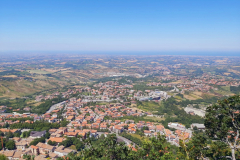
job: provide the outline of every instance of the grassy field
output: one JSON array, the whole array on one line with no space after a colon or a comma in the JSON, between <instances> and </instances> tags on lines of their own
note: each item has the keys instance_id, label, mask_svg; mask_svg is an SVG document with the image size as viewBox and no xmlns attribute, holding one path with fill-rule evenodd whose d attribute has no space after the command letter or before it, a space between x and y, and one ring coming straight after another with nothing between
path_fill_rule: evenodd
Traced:
<instances>
[{"instance_id":1,"label":"grassy field","mask_svg":"<svg viewBox=\"0 0 240 160\"><path fill-rule=\"evenodd\" d=\"M135 134L129 134L133 137L135 137L139 139L140 139L144 138L140 136L141 135Z\"/></svg>"},{"instance_id":2,"label":"grassy field","mask_svg":"<svg viewBox=\"0 0 240 160\"><path fill-rule=\"evenodd\" d=\"M18 76L14 75L6 75L2 77L6 78L16 78Z\"/></svg>"},{"instance_id":3,"label":"grassy field","mask_svg":"<svg viewBox=\"0 0 240 160\"><path fill-rule=\"evenodd\" d=\"M50 74L52 72L48 72L43 70L28 70L26 71L32 74L34 73L37 74Z\"/></svg>"},{"instance_id":4,"label":"grassy field","mask_svg":"<svg viewBox=\"0 0 240 160\"><path fill-rule=\"evenodd\" d=\"M175 99L181 101L183 99L179 96L174 96L174 98L177 98Z\"/></svg>"},{"instance_id":5,"label":"grassy field","mask_svg":"<svg viewBox=\"0 0 240 160\"><path fill-rule=\"evenodd\" d=\"M147 116L143 118L147 120L151 120L158 121L165 120L165 118L155 117L154 117Z\"/></svg>"},{"instance_id":6,"label":"grassy field","mask_svg":"<svg viewBox=\"0 0 240 160\"><path fill-rule=\"evenodd\" d=\"M203 97L201 97L195 93L193 92L189 93L191 94L184 94L184 98L191 100L203 99L201 98Z\"/></svg>"},{"instance_id":7,"label":"grassy field","mask_svg":"<svg viewBox=\"0 0 240 160\"><path fill-rule=\"evenodd\" d=\"M142 104L138 105L137 104L137 108L138 108L144 111L157 111L157 109L161 106L159 104L151 101L149 102L142 102Z\"/></svg>"},{"instance_id":8,"label":"grassy field","mask_svg":"<svg viewBox=\"0 0 240 160\"><path fill-rule=\"evenodd\" d=\"M46 79L42 79L31 81L27 80L23 80L15 79L17 80L7 81L0 81L0 97L4 97L13 98L25 96L33 94L37 92L42 92L40 91L48 90L54 88L59 88L59 89L64 86L67 85L67 82L61 82L54 80Z\"/></svg>"},{"instance_id":9,"label":"grassy field","mask_svg":"<svg viewBox=\"0 0 240 160\"><path fill-rule=\"evenodd\" d=\"M220 94L224 96L227 95L234 95L230 90L230 86L221 86L221 88L220 86L218 90L214 90L214 92Z\"/></svg>"}]
</instances>

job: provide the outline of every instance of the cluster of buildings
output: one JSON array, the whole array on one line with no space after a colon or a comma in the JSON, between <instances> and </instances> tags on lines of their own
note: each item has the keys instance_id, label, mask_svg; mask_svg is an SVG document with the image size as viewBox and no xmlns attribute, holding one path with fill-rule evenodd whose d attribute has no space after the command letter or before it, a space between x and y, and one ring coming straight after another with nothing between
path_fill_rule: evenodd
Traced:
<instances>
[{"instance_id":1,"label":"cluster of buildings","mask_svg":"<svg viewBox=\"0 0 240 160\"><path fill-rule=\"evenodd\" d=\"M240 85L240 81L236 79L233 79L229 80L225 78L220 78L216 76L204 73L202 76L193 78L192 77L182 76L171 76L165 77L161 76L159 78L158 76L159 80L167 81L171 81L166 83L157 82L153 82L147 83L147 86L163 86L174 87L174 86L182 90L183 94L185 90L186 91L196 91L207 92L211 90L217 90L219 89L215 87L212 85L227 86L238 86Z\"/></svg>"},{"instance_id":2,"label":"cluster of buildings","mask_svg":"<svg viewBox=\"0 0 240 160\"><path fill-rule=\"evenodd\" d=\"M0 117L0 125L3 126L7 123L10 125L16 123L20 123L20 121L13 118L25 118L29 117L33 120L26 120L25 123L32 123L35 121L43 120L52 123L60 123L63 117L69 122L66 127L62 127L55 129L51 129L48 131L50 134L50 138L46 140L45 144L40 142L36 145L29 145L36 138L43 137L46 133L46 131L31 131L30 136L26 138L20 137L11 138L15 141L16 146L16 150L2 150L0 153L6 155L11 160L22 159L24 155L35 155L35 160L48 159L55 159L77 151L61 146L52 146L47 143L49 141L55 141L57 145L67 139L66 137L86 138L88 136L97 138L103 134L106 136L110 133L114 133L121 137L121 132L125 132L133 134L139 134L140 131L145 136L152 137L156 137L158 134L165 135L168 142L178 146L180 139L187 140L192 137L192 132L190 129L186 129L183 125L175 123L169 123L167 127L176 129L175 131L165 128L162 124L155 122L127 120L118 120L125 116L133 116L138 117L151 114L147 112L142 111L128 107L130 105L136 105L136 100L141 100L141 98L148 97L148 100L157 100L169 98L166 92L155 90L136 91L132 89L134 86L127 84L119 84L118 82L108 81L109 82L95 84L92 88L86 87L61 93L61 95L67 97L71 94L77 93L81 93L82 96L77 98L71 98L56 105L46 113L42 115L39 115L30 113L20 114L16 113L2 114ZM9 132L22 134L24 131L28 131L28 129L14 129L2 128L0 131L5 132ZM96 102L96 100L101 100L106 103L100 105L89 105L89 102ZM119 98L122 99L124 95L128 101L112 102L106 100L111 100ZM0 106L0 109L5 109L7 106ZM197 126L202 126L194 123L192 127ZM53 96L60 95L57 91Z\"/></svg>"},{"instance_id":3,"label":"cluster of buildings","mask_svg":"<svg viewBox=\"0 0 240 160\"><path fill-rule=\"evenodd\" d=\"M35 97L35 101L40 102L38 101L52 99L58 97L56 96L62 95L63 98L68 98L71 94L75 94L80 91L79 89L71 90L73 89L68 89L68 91L64 92L58 92L58 91L54 93L44 96L45 95L39 95Z\"/></svg>"},{"instance_id":4,"label":"cluster of buildings","mask_svg":"<svg viewBox=\"0 0 240 160\"><path fill-rule=\"evenodd\" d=\"M38 160L42 160L51 159L55 160L59 157L62 157L67 155L70 153L74 153L77 151L67 148L66 148L62 145L58 146L58 144L65 140L67 138L62 137L66 134L68 128L64 128L62 127L58 129L53 129L49 130L49 133L52 133L49 139L47 139L45 143L40 142L36 145L32 145L30 144L34 139L43 137L46 133L46 131L31 131L30 136L26 138L16 137L10 139L14 141L16 146L16 150L1 150L0 153L1 154L5 155L9 160L19 160L23 159L24 155L34 156L35 158L33 159ZM21 129L23 130L17 129L7 129L1 128L0 131L6 133L10 132L14 133L19 132L17 133L22 133L29 130L30 129ZM48 140L49 141L55 141L57 145L56 146L54 146L47 144ZM53 133L56 133L54 132L58 132L59 135L63 135L60 137L55 137Z\"/></svg>"}]
</instances>

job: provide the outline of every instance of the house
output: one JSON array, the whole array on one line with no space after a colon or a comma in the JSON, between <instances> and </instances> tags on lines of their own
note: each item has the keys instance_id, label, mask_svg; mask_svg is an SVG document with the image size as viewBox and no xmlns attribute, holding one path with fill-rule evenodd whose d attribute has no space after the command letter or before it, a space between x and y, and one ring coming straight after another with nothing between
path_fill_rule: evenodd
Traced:
<instances>
[{"instance_id":1,"label":"house","mask_svg":"<svg viewBox=\"0 0 240 160\"><path fill-rule=\"evenodd\" d=\"M99 128L99 124L97 123L93 123L92 126L92 128L97 129Z\"/></svg>"},{"instance_id":2,"label":"house","mask_svg":"<svg viewBox=\"0 0 240 160\"><path fill-rule=\"evenodd\" d=\"M107 129L107 125L104 124L100 124L100 129Z\"/></svg>"},{"instance_id":3,"label":"house","mask_svg":"<svg viewBox=\"0 0 240 160\"><path fill-rule=\"evenodd\" d=\"M154 132L155 132L156 128L155 126L149 126L149 131Z\"/></svg>"},{"instance_id":4,"label":"house","mask_svg":"<svg viewBox=\"0 0 240 160\"><path fill-rule=\"evenodd\" d=\"M204 124L194 123L192 125L191 123L191 128L192 130L195 126L197 129L203 130L205 129L205 128Z\"/></svg>"},{"instance_id":5,"label":"house","mask_svg":"<svg viewBox=\"0 0 240 160\"><path fill-rule=\"evenodd\" d=\"M23 152L21 151L16 151L13 156L12 159L14 160L18 160L23 156Z\"/></svg>"},{"instance_id":6,"label":"house","mask_svg":"<svg viewBox=\"0 0 240 160\"><path fill-rule=\"evenodd\" d=\"M113 125L113 131L118 134L122 132L123 132L124 129L122 129L124 128L119 125L115 125L114 127Z\"/></svg>"},{"instance_id":7,"label":"house","mask_svg":"<svg viewBox=\"0 0 240 160\"><path fill-rule=\"evenodd\" d=\"M63 131L63 135L66 131L67 133L67 128L65 127L60 127L59 130Z\"/></svg>"},{"instance_id":8,"label":"house","mask_svg":"<svg viewBox=\"0 0 240 160\"><path fill-rule=\"evenodd\" d=\"M13 129L1 128L0 131L5 133L9 132L16 133L20 133L20 130L18 129Z\"/></svg>"},{"instance_id":9,"label":"house","mask_svg":"<svg viewBox=\"0 0 240 160\"><path fill-rule=\"evenodd\" d=\"M6 151L2 151L4 150L0 151L0 154L2 154L6 156L9 160L13 160L13 158L15 151L14 150Z\"/></svg>"},{"instance_id":10,"label":"house","mask_svg":"<svg viewBox=\"0 0 240 160\"><path fill-rule=\"evenodd\" d=\"M51 160L55 159L59 157L56 153L52 152L48 154L50 155L48 156L52 159Z\"/></svg>"},{"instance_id":11,"label":"house","mask_svg":"<svg viewBox=\"0 0 240 160\"><path fill-rule=\"evenodd\" d=\"M21 142L17 142L15 143L17 150L25 150L27 146L28 145L26 141L19 141Z\"/></svg>"},{"instance_id":12,"label":"house","mask_svg":"<svg viewBox=\"0 0 240 160\"><path fill-rule=\"evenodd\" d=\"M165 129L163 125L156 125L156 132L159 132L162 136L164 133L164 129Z\"/></svg>"},{"instance_id":13,"label":"house","mask_svg":"<svg viewBox=\"0 0 240 160\"><path fill-rule=\"evenodd\" d=\"M141 130L143 128L143 124L139 123L137 123L137 129Z\"/></svg>"},{"instance_id":14,"label":"house","mask_svg":"<svg viewBox=\"0 0 240 160\"><path fill-rule=\"evenodd\" d=\"M74 118L74 116L68 116L66 120L68 121L72 121Z\"/></svg>"},{"instance_id":15,"label":"house","mask_svg":"<svg viewBox=\"0 0 240 160\"><path fill-rule=\"evenodd\" d=\"M18 137L13 137L12 140L16 141L14 142L18 142L22 139Z\"/></svg>"},{"instance_id":16,"label":"house","mask_svg":"<svg viewBox=\"0 0 240 160\"><path fill-rule=\"evenodd\" d=\"M37 146L31 145L30 147L31 151L34 155L38 155L39 153L39 148Z\"/></svg>"},{"instance_id":17,"label":"house","mask_svg":"<svg viewBox=\"0 0 240 160\"><path fill-rule=\"evenodd\" d=\"M32 138L39 138L43 137L46 133L46 129L45 131L39 131L41 132L35 131L31 131L30 136Z\"/></svg>"},{"instance_id":18,"label":"house","mask_svg":"<svg viewBox=\"0 0 240 160\"><path fill-rule=\"evenodd\" d=\"M54 146L53 146L43 143L40 142L35 146L39 148L39 152L40 154L44 154L53 152L56 147Z\"/></svg>"},{"instance_id":19,"label":"house","mask_svg":"<svg viewBox=\"0 0 240 160\"><path fill-rule=\"evenodd\" d=\"M34 156L34 160L46 160L47 159L46 155L39 155L35 157Z\"/></svg>"},{"instance_id":20,"label":"house","mask_svg":"<svg viewBox=\"0 0 240 160\"><path fill-rule=\"evenodd\" d=\"M75 153L75 151L64 147L65 146L60 145L62 146L60 146L54 150L54 153L61 157L68 155L70 153Z\"/></svg>"},{"instance_id":21,"label":"house","mask_svg":"<svg viewBox=\"0 0 240 160\"><path fill-rule=\"evenodd\" d=\"M49 132L51 134L56 132L58 130L56 129L50 129Z\"/></svg>"},{"instance_id":22,"label":"house","mask_svg":"<svg viewBox=\"0 0 240 160\"><path fill-rule=\"evenodd\" d=\"M99 134L97 134L97 130L90 130L91 135L90 133L90 135L94 137L95 137Z\"/></svg>"},{"instance_id":23,"label":"house","mask_svg":"<svg viewBox=\"0 0 240 160\"><path fill-rule=\"evenodd\" d=\"M78 132L78 136L79 135L83 138L81 139L86 139L86 132L80 131L82 132Z\"/></svg>"},{"instance_id":24,"label":"house","mask_svg":"<svg viewBox=\"0 0 240 160\"><path fill-rule=\"evenodd\" d=\"M66 135L68 137L77 137L77 133L75 132L65 132L64 135Z\"/></svg>"},{"instance_id":25,"label":"house","mask_svg":"<svg viewBox=\"0 0 240 160\"><path fill-rule=\"evenodd\" d=\"M54 141L58 144L65 140L65 138L61 137L51 137L47 140L49 141L50 140L53 142Z\"/></svg>"},{"instance_id":26,"label":"house","mask_svg":"<svg viewBox=\"0 0 240 160\"><path fill-rule=\"evenodd\" d=\"M152 133L150 133L152 132L148 130L144 130L144 135L147 136L151 136Z\"/></svg>"}]
</instances>

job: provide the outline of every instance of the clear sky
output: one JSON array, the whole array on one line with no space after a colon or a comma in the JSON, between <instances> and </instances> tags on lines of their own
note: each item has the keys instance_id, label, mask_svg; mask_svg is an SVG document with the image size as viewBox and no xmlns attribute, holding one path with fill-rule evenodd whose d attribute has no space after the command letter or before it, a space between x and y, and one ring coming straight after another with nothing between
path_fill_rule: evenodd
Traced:
<instances>
[{"instance_id":1,"label":"clear sky","mask_svg":"<svg viewBox=\"0 0 240 160\"><path fill-rule=\"evenodd\" d=\"M0 0L0 51L100 51L240 51L240 0Z\"/></svg>"}]
</instances>

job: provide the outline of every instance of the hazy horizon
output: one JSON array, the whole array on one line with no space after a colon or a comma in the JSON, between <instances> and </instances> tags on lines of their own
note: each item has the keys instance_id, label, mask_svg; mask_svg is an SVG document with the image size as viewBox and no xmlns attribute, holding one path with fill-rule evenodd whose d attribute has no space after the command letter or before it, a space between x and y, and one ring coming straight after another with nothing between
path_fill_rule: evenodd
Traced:
<instances>
[{"instance_id":1,"label":"hazy horizon","mask_svg":"<svg viewBox=\"0 0 240 160\"><path fill-rule=\"evenodd\" d=\"M125 51L126 52L112 51L113 52L107 51L109 52L105 51L100 52L96 51L0 51L0 56L7 54L9 54L5 56L24 55L49 55L67 55L65 54L72 55L87 55L91 56L96 55L100 55L119 56L200 56L219 57L233 57L235 56L240 57L240 51L238 52L228 52L224 51L214 52L209 52L205 51L199 52L194 51L190 52L191 51L181 52L173 52L169 51L163 52L147 52L133 51L129 52Z\"/></svg>"}]
</instances>

